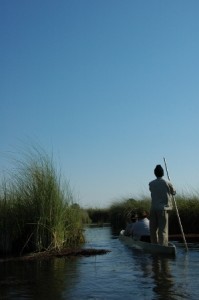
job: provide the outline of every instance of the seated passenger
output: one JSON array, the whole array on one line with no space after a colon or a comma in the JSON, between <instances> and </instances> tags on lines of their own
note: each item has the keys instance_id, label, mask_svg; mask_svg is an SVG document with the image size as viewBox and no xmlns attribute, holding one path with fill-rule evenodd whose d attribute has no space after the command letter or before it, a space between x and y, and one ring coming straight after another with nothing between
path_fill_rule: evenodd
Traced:
<instances>
[{"instance_id":1,"label":"seated passenger","mask_svg":"<svg viewBox=\"0 0 199 300\"><path fill-rule=\"evenodd\" d=\"M143 211L138 214L138 221L135 223L134 224L132 232L132 234L135 239L147 242L150 242L150 236L149 219L147 217L147 213L144 211Z\"/></svg>"},{"instance_id":2,"label":"seated passenger","mask_svg":"<svg viewBox=\"0 0 199 300\"><path fill-rule=\"evenodd\" d=\"M134 225L137 220L137 216L138 215L134 214L130 216L129 222L128 222L124 232L125 237L126 236L131 236L132 234L133 229Z\"/></svg>"}]
</instances>

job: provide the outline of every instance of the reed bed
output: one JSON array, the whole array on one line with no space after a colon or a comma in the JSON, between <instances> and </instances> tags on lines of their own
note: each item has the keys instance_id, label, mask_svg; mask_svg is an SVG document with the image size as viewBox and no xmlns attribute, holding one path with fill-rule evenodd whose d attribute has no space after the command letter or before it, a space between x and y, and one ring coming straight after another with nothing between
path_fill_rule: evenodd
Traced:
<instances>
[{"instance_id":1,"label":"reed bed","mask_svg":"<svg viewBox=\"0 0 199 300\"><path fill-rule=\"evenodd\" d=\"M83 231L82 212L79 206L74 204L73 196L69 184L62 184L61 177L54 167L53 160L46 154L40 151L34 150L21 160L16 162L16 165L12 172L8 173L7 177L2 180L0 194L0 250L1 254L20 254L33 251L51 250L52 249L60 250L64 247L75 246L84 240Z\"/></svg>"},{"instance_id":2,"label":"reed bed","mask_svg":"<svg viewBox=\"0 0 199 300\"><path fill-rule=\"evenodd\" d=\"M110 210L106 208L90 208L86 210L90 220L90 223L98 224L99 226L104 224L105 223L109 223L110 221Z\"/></svg>"},{"instance_id":3,"label":"reed bed","mask_svg":"<svg viewBox=\"0 0 199 300\"><path fill-rule=\"evenodd\" d=\"M136 200L132 198L128 199L122 199L119 201L113 203L110 207L110 223L114 230L121 230L121 229L126 227L127 220L129 220L130 215L135 213L140 210L144 210L149 211L150 203L151 202L147 199L140 200Z\"/></svg>"},{"instance_id":4,"label":"reed bed","mask_svg":"<svg viewBox=\"0 0 199 300\"><path fill-rule=\"evenodd\" d=\"M195 194L184 195L180 195L176 197L177 208L178 208L180 218L183 228L185 234L199 234L199 196L196 192ZM175 209L173 209L170 214L169 229L170 233L173 234L180 233L180 228L177 216Z\"/></svg>"},{"instance_id":5,"label":"reed bed","mask_svg":"<svg viewBox=\"0 0 199 300\"><path fill-rule=\"evenodd\" d=\"M199 234L199 193L192 193L194 194L184 195L184 194L176 196L175 198L180 218L183 227L184 233L189 234ZM144 210L149 213L150 209L151 199L146 197L140 200L130 199L123 199L114 203L110 207L110 219L111 225L114 230L118 231L125 227L130 214L140 210ZM180 234L180 228L175 208L169 213L169 230L170 234Z\"/></svg>"}]
</instances>

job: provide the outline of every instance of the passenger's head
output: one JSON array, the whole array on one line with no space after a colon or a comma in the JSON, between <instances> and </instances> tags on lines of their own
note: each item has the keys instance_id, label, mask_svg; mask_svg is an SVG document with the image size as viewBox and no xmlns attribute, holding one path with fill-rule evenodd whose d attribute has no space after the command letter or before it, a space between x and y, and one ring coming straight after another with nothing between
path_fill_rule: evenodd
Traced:
<instances>
[{"instance_id":1,"label":"passenger's head","mask_svg":"<svg viewBox=\"0 0 199 300\"><path fill-rule=\"evenodd\" d=\"M148 213L144 210L140 210L138 213L138 219L143 219L148 217Z\"/></svg>"},{"instance_id":2,"label":"passenger's head","mask_svg":"<svg viewBox=\"0 0 199 300\"><path fill-rule=\"evenodd\" d=\"M156 177L163 177L164 175L164 171L161 165L157 165L154 170L154 173Z\"/></svg>"},{"instance_id":3,"label":"passenger's head","mask_svg":"<svg viewBox=\"0 0 199 300\"><path fill-rule=\"evenodd\" d=\"M132 213L131 218L132 223L136 222L138 218L138 215L137 214L133 214Z\"/></svg>"}]
</instances>

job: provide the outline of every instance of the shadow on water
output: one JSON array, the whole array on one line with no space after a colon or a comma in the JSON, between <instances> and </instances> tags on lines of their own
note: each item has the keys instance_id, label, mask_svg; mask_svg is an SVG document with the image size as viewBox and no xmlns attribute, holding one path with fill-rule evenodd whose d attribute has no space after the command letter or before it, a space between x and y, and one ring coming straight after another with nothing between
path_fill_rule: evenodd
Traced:
<instances>
[{"instance_id":1,"label":"shadow on water","mask_svg":"<svg viewBox=\"0 0 199 300\"><path fill-rule=\"evenodd\" d=\"M0 299L53 299L62 299L62 292L69 286L71 286L71 281L73 281L73 277L78 278L77 259L60 259L56 258L56 259L37 261L30 261L26 262L22 261L12 261L0 264L1 271L0 274Z\"/></svg>"},{"instance_id":2,"label":"shadow on water","mask_svg":"<svg viewBox=\"0 0 199 300\"><path fill-rule=\"evenodd\" d=\"M140 290L141 291L137 290L137 299L159 299L163 300L168 299L174 300L185 299L198 299L198 287L199 281L198 279L199 271L195 269L194 276L193 275L193 270L194 264L199 258L199 245L194 247L193 244L190 244L190 253L186 253L182 244L178 244L178 253L177 257L168 257L164 255L152 255L137 249L131 249L134 266L133 272L135 273L138 269L137 277L140 283ZM194 249L194 252L191 251Z\"/></svg>"},{"instance_id":3,"label":"shadow on water","mask_svg":"<svg viewBox=\"0 0 199 300\"><path fill-rule=\"evenodd\" d=\"M169 299L174 300L185 299L189 299L193 300L198 299L199 268L195 267L199 260L199 249L198 245L190 245L190 252L185 256L182 245L177 244L178 253L176 258L170 258L163 256L154 256L149 253L145 253L137 249L130 248L118 240L118 235L112 232L110 228L106 227L90 228L86 229L86 237L87 243L84 247L111 250L109 254L86 257L66 258L56 258L48 260L32 261L18 261L0 262L0 299L9 299L13 300L18 299L35 299L39 300L52 299L60 300L95 299L115 300L125 298L125 300L136 299L149 299L153 300L160 299Z\"/></svg>"},{"instance_id":4,"label":"shadow on water","mask_svg":"<svg viewBox=\"0 0 199 300\"><path fill-rule=\"evenodd\" d=\"M153 291L158 295L158 299L176 299L174 295L173 297L174 291L174 279L172 275L171 274L170 263L171 261L164 257L153 257L152 260L152 268L154 283Z\"/></svg>"},{"instance_id":5,"label":"shadow on water","mask_svg":"<svg viewBox=\"0 0 199 300\"><path fill-rule=\"evenodd\" d=\"M175 264L175 258L168 258L164 256L154 256L148 253L145 253L137 249L131 249L132 253L132 259L131 263L133 263L132 271L136 276L138 282L137 287L137 299L180 299L176 297L174 279L171 270L170 266L172 259Z\"/></svg>"}]
</instances>

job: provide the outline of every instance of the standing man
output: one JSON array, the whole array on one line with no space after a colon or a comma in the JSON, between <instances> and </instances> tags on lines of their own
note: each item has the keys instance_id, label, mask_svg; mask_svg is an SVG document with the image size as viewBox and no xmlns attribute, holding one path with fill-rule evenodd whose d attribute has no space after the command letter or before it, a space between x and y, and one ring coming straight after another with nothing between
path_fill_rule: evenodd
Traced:
<instances>
[{"instance_id":1,"label":"standing man","mask_svg":"<svg viewBox=\"0 0 199 300\"><path fill-rule=\"evenodd\" d=\"M154 170L155 177L157 178L149 183L149 189L151 193L151 197L152 201L151 203L150 218L150 229L151 243L158 243L161 245L168 246L168 213L172 208L172 195L175 195L175 191L172 184L162 178L164 175L164 171L161 165L157 165Z\"/></svg>"}]
</instances>

